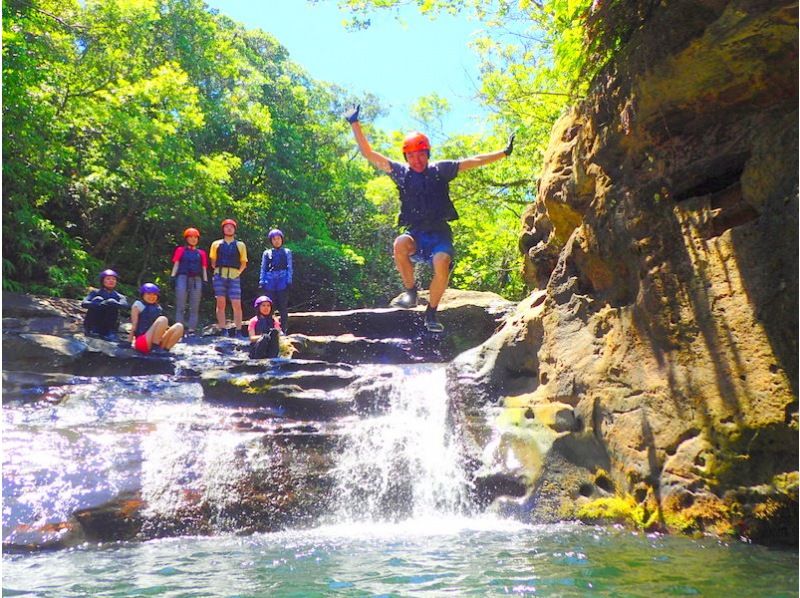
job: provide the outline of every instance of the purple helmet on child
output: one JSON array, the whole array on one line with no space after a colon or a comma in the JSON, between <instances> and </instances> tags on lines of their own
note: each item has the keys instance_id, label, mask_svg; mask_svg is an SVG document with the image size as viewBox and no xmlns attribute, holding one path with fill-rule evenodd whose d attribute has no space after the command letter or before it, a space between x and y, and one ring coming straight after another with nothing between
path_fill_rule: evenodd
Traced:
<instances>
[{"instance_id":1,"label":"purple helmet on child","mask_svg":"<svg viewBox=\"0 0 800 598\"><path fill-rule=\"evenodd\" d=\"M273 302L271 298L265 295L262 295L255 299L254 304L253 303L254 308L258 309L260 304L267 302L272 306Z\"/></svg>"},{"instance_id":2,"label":"purple helmet on child","mask_svg":"<svg viewBox=\"0 0 800 598\"><path fill-rule=\"evenodd\" d=\"M110 269L106 269L99 273L99 279L101 283L106 276L112 276L118 280L119 276L116 271Z\"/></svg>"},{"instance_id":3,"label":"purple helmet on child","mask_svg":"<svg viewBox=\"0 0 800 598\"><path fill-rule=\"evenodd\" d=\"M152 283L144 283L140 288L140 292L142 295L146 293L151 293L160 294L160 289L156 284Z\"/></svg>"},{"instance_id":4,"label":"purple helmet on child","mask_svg":"<svg viewBox=\"0 0 800 598\"><path fill-rule=\"evenodd\" d=\"M283 232L279 229L275 228L275 229L270 230L268 234L268 238L270 241L275 237L280 236L282 240L286 240L285 239Z\"/></svg>"}]
</instances>

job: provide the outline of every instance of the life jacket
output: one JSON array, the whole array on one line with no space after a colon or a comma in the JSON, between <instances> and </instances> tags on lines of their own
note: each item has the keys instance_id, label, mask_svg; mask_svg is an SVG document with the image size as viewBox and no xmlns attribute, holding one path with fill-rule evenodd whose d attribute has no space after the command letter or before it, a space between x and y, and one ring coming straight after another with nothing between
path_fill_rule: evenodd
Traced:
<instances>
[{"instance_id":1,"label":"life jacket","mask_svg":"<svg viewBox=\"0 0 800 598\"><path fill-rule=\"evenodd\" d=\"M398 219L398 224L412 229L429 230L441 229L446 222L458 219L458 214L449 196L449 182L442 177L435 163L428 166L424 172L418 173L409 168L405 173L402 184L398 185L401 207Z\"/></svg>"},{"instance_id":2,"label":"life jacket","mask_svg":"<svg viewBox=\"0 0 800 598\"><path fill-rule=\"evenodd\" d=\"M202 264L200 251L198 249L185 246L180 259L177 273L178 275L199 276L202 271Z\"/></svg>"},{"instance_id":3,"label":"life jacket","mask_svg":"<svg viewBox=\"0 0 800 598\"><path fill-rule=\"evenodd\" d=\"M119 303L119 305L106 305L101 308L106 309L117 309L120 307L127 307L127 303L124 296L115 290L109 290L104 287L103 288L91 291L84 300L81 305L82 307L96 309L98 306L92 302L92 299L96 297L101 297L104 299L113 299Z\"/></svg>"},{"instance_id":4,"label":"life jacket","mask_svg":"<svg viewBox=\"0 0 800 598\"><path fill-rule=\"evenodd\" d=\"M118 301L122 298L122 295L115 290L111 290L104 288L97 290L96 295L100 295L104 299L114 299Z\"/></svg>"},{"instance_id":5,"label":"life jacket","mask_svg":"<svg viewBox=\"0 0 800 598\"><path fill-rule=\"evenodd\" d=\"M134 333L137 337L146 333L155 321L162 313L163 311L160 305L156 304L149 304L142 302L145 308L140 312L138 321L137 322L137 326Z\"/></svg>"},{"instance_id":6,"label":"life jacket","mask_svg":"<svg viewBox=\"0 0 800 598\"><path fill-rule=\"evenodd\" d=\"M288 267L288 260L286 250L283 246L282 248L274 248L266 250L268 256L268 260L266 266L268 271L275 271L286 270Z\"/></svg>"},{"instance_id":7,"label":"life jacket","mask_svg":"<svg viewBox=\"0 0 800 598\"><path fill-rule=\"evenodd\" d=\"M263 316L259 314L257 317L258 318L256 323L255 330L256 334L264 334L275 327L275 321L272 315L267 316Z\"/></svg>"},{"instance_id":8,"label":"life jacket","mask_svg":"<svg viewBox=\"0 0 800 598\"><path fill-rule=\"evenodd\" d=\"M217 254L216 267L224 267L239 268L241 264L241 259L239 251L238 241L235 240L229 243L222 240L217 248Z\"/></svg>"}]
</instances>

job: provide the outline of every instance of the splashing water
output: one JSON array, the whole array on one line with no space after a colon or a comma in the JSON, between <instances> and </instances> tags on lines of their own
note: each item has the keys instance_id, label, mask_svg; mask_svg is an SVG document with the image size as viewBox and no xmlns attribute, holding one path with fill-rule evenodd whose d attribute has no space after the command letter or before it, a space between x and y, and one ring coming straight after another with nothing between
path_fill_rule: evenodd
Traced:
<instances>
[{"instance_id":1,"label":"splashing water","mask_svg":"<svg viewBox=\"0 0 800 598\"><path fill-rule=\"evenodd\" d=\"M448 425L448 402L445 390L445 369L440 367L433 370L401 376L401 382L393 388L388 411L381 416L354 421L346 432L345 446L334 472L336 479L336 520L341 521L396 521L407 518L424 519L444 515L456 515L465 511L468 505L467 494L468 485L457 438Z\"/></svg>"}]
</instances>

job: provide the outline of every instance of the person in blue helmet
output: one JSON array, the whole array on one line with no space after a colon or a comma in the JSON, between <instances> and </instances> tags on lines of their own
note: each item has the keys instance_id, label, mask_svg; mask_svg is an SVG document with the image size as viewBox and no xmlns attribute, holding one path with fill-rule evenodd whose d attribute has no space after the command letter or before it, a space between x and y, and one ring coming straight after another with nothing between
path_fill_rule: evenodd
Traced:
<instances>
[{"instance_id":1,"label":"person in blue helmet","mask_svg":"<svg viewBox=\"0 0 800 598\"><path fill-rule=\"evenodd\" d=\"M115 290L119 276L114 270L106 269L99 273L100 288L89 292L89 293L80 305L88 310L84 322L84 328L87 335L99 337L109 341L118 340L118 326L119 310L123 308L127 309L128 305L126 297Z\"/></svg>"},{"instance_id":2,"label":"person in blue helmet","mask_svg":"<svg viewBox=\"0 0 800 598\"><path fill-rule=\"evenodd\" d=\"M433 274L429 289L429 303L426 309L424 321L425 327L432 332L443 332L443 326L437 319L438 305L447 287L455 254L449 222L459 218L450 197L449 184L459 173L490 164L511 155L515 136L511 135L505 148L488 153L455 160L429 162L431 145L428 137L419 132L412 132L403 140L402 151L406 163L394 161L372 149L361 128L359 120L360 105L346 111L344 117L350 124L360 152L376 168L388 174L398 189L401 205L398 223L403 232L394 239L393 256L404 287L404 292L394 305L409 309L417 305L417 286L414 275L414 263L422 261L432 264Z\"/></svg>"},{"instance_id":3,"label":"person in blue helmet","mask_svg":"<svg viewBox=\"0 0 800 598\"><path fill-rule=\"evenodd\" d=\"M269 231L268 238L271 246L263 252L259 282L259 287L275 301L275 309L280 315L281 327L284 333L288 334L289 323L288 306L288 296L293 280L293 263L291 250L284 246L284 235L282 231L276 228Z\"/></svg>"},{"instance_id":4,"label":"person in blue helmet","mask_svg":"<svg viewBox=\"0 0 800 598\"><path fill-rule=\"evenodd\" d=\"M254 302L254 307L258 313L248 322L248 334L251 344L249 350L249 358L254 359L273 358L278 356L279 350L279 338L281 331L280 323L274 317L272 311L272 301L269 297L264 295L257 298Z\"/></svg>"},{"instance_id":5,"label":"person in blue helmet","mask_svg":"<svg viewBox=\"0 0 800 598\"><path fill-rule=\"evenodd\" d=\"M156 346L168 352L182 337L184 330L183 324L177 323L170 327L167 318L158 302L160 293L159 287L152 283L145 283L140 288L141 299L134 302L131 308L131 330L129 339L133 348L142 353L147 354Z\"/></svg>"}]
</instances>

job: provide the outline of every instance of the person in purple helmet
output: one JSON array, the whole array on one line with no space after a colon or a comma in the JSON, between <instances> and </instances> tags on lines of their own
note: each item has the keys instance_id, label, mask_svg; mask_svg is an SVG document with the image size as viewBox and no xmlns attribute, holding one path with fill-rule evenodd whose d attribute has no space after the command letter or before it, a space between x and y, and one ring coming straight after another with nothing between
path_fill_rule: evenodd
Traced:
<instances>
[{"instance_id":1,"label":"person in purple helmet","mask_svg":"<svg viewBox=\"0 0 800 598\"><path fill-rule=\"evenodd\" d=\"M291 250L284 246L284 235L282 231L276 228L267 233L271 247L263 251L259 281L259 286L275 303L275 309L280 315L281 327L284 333L288 334L289 325L288 304L288 294L293 281L293 263Z\"/></svg>"},{"instance_id":2,"label":"person in purple helmet","mask_svg":"<svg viewBox=\"0 0 800 598\"><path fill-rule=\"evenodd\" d=\"M155 345L168 352L183 336L184 332L183 324L179 323L169 326L168 320L158 302L160 293L159 287L153 283L145 283L140 287L141 299L134 302L131 308L131 330L129 339L133 348L138 351L145 354L149 353Z\"/></svg>"},{"instance_id":3,"label":"person in purple helmet","mask_svg":"<svg viewBox=\"0 0 800 598\"><path fill-rule=\"evenodd\" d=\"M273 358L278 356L279 350L279 338L281 331L280 323L274 317L272 311L272 300L267 296L260 296L254 302L254 307L257 311L256 316L251 319L248 324L248 334L251 344L249 350L249 358L254 359Z\"/></svg>"},{"instance_id":4,"label":"person in purple helmet","mask_svg":"<svg viewBox=\"0 0 800 598\"><path fill-rule=\"evenodd\" d=\"M119 309L128 307L127 299L115 289L118 279L118 274L114 270L106 269L99 274L100 288L89 292L89 293L80 305L88 310L84 322L84 328L87 335L100 337L108 341L114 341L118 339L118 327Z\"/></svg>"}]
</instances>

